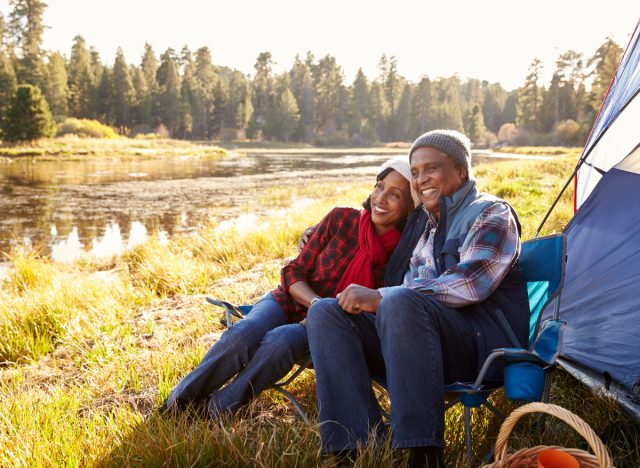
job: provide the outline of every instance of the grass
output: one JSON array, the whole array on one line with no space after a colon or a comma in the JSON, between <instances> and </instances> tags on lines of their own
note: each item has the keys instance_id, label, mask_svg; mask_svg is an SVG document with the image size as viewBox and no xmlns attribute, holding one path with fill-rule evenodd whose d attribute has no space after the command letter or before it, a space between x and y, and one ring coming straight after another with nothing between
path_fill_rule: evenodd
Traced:
<instances>
[{"instance_id":1,"label":"grass","mask_svg":"<svg viewBox=\"0 0 640 468\"><path fill-rule=\"evenodd\" d=\"M538 147L534 146L528 147L523 146L521 147L506 146L492 149L496 152L516 154L527 155L563 155L569 153L581 152L583 148L572 147L574 148L562 147L553 147L549 146L545 147Z\"/></svg>"},{"instance_id":2,"label":"grass","mask_svg":"<svg viewBox=\"0 0 640 468\"><path fill-rule=\"evenodd\" d=\"M153 412L183 375L193 368L222 330L218 313L204 302L204 293L238 302L251 302L277 284L284 259L295 254L295 243L303 228L314 223L335 204L358 206L371 188L366 184L345 182L337 186L320 182L268 190L259 201L272 210L261 217L251 215L251 206L234 222L211 222L198 237L179 237L165 246L151 240L111 262L61 265L31 255L13 254L13 267L0 289L0 396L0 466L154 466L158 465L187 466L227 465L234 466L335 466L337 461L320 458L318 426L298 421L291 407L278 395L267 392L234 419L216 423L186 417L162 418ZM543 161L501 162L475 168L480 186L508 199L520 214L525 238L530 237L578 157L575 152ZM552 400L586 419L610 448L617 467L640 465L640 429L614 404L603 398L593 397L587 389L560 371L552 387ZM539 436L526 421L511 439L512 448L550 443L587 448L574 431L554 422ZM446 459L450 466L461 466L464 450L460 410L447 412ZM492 445L500 423L483 411L473 419L476 465ZM405 454L392 451L387 442L359 451L356 466L387 466L406 462ZM297 380L293 390L312 417L316 415L313 377ZM566 193L543 232L559 231L571 215L572 193ZM495 403L507 413L512 406L499 394Z\"/></svg>"},{"instance_id":3,"label":"grass","mask_svg":"<svg viewBox=\"0 0 640 468\"><path fill-rule=\"evenodd\" d=\"M37 160L64 160L68 161L81 160L104 159L125 161L129 160L178 157L201 158L212 158L219 159L227 156L226 150L208 143L194 143L180 140L166 139L135 139L123 137L115 138L79 138L72 135L58 138L42 139L32 143L4 144L0 145L0 161L3 157L8 160L17 158L28 157Z\"/></svg>"},{"instance_id":4,"label":"grass","mask_svg":"<svg viewBox=\"0 0 640 468\"><path fill-rule=\"evenodd\" d=\"M379 143L373 146L368 147L344 145L316 146L307 143L295 142L288 143L273 141L253 141L245 140L227 141L221 140L214 142L219 146L241 152L252 152L259 151L262 153L267 153L272 152L285 153L289 152L294 153L343 153L346 151L351 153L368 154L372 152L379 153L405 153L411 146L411 142L395 142Z\"/></svg>"}]
</instances>

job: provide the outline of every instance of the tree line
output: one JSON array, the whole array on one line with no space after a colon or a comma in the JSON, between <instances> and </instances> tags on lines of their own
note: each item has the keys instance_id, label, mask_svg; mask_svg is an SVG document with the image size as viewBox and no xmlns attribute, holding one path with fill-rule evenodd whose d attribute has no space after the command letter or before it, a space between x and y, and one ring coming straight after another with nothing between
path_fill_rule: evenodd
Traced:
<instances>
[{"instance_id":1,"label":"tree line","mask_svg":"<svg viewBox=\"0 0 640 468\"><path fill-rule=\"evenodd\" d=\"M509 92L499 84L477 79L462 80L457 76L430 78L425 74L416 84L401 76L395 57L383 55L378 64L378 77L367 77L360 68L352 83L347 83L341 66L331 54L319 58L308 52L304 57L296 56L291 69L281 73L274 73L272 53L264 51L257 56L252 75L215 63L207 46L192 51L186 46L179 51L169 48L158 55L148 42L138 63L129 63L120 47L112 64L103 63L98 52L80 36L75 36L69 55L42 49L43 17L47 4L40 0L8 0L11 10L6 19L0 13L0 115L5 133L23 104L16 102L26 91L17 92L20 84L28 85L33 107L48 108L54 120L59 123L69 117L94 119L111 126L124 135L155 132L182 139L260 139L327 144L373 144L378 142L407 141L429 129L450 128L466 132L477 144L491 144L501 141L517 144L581 144L587 136L622 53L621 47L608 37L589 59L571 49L559 55L550 84L545 85L542 78L543 63L537 58L532 61L522 86Z\"/></svg>"}]
</instances>

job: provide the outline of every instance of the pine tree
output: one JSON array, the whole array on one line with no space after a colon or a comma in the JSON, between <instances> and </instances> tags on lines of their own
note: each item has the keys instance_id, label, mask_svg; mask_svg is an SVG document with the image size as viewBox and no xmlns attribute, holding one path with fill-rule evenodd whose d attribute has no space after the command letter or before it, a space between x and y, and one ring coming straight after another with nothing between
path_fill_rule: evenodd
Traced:
<instances>
[{"instance_id":1,"label":"pine tree","mask_svg":"<svg viewBox=\"0 0 640 468\"><path fill-rule=\"evenodd\" d=\"M589 60L586 66L591 69L590 74L593 78L591 89L590 103L595 115L599 109L601 104L605 97L610 84L622 56L623 50L612 38L608 37Z\"/></svg>"},{"instance_id":2,"label":"pine tree","mask_svg":"<svg viewBox=\"0 0 640 468\"><path fill-rule=\"evenodd\" d=\"M4 38L6 29L4 18L0 13L0 122L5 109L13 95L17 86L17 82L14 68L9 55L6 51L5 48Z\"/></svg>"},{"instance_id":3,"label":"pine tree","mask_svg":"<svg viewBox=\"0 0 640 468\"><path fill-rule=\"evenodd\" d=\"M467 134L471 141L475 142L479 142L484 136L486 132L483 116L479 105L476 104L472 109L469 116L468 123Z\"/></svg>"},{"instance_id":4,"label":"pine tree","mask_svg":"<svg viewBox=\"0 0 640 468\"><path fill-rule=\"evenodd\" d=\"M506 97L502 112L501 111L499 122L500 120L500 127L506 123L515 123L517 119L517 114L519 105L518 100L519 92L516 90L509 93Z\"/></svg>"},{"instance_id":5,"label":"pine tree","mask_svg":"<svg viewBox=\"0 0 640 468\"><path fill-rule=\"evenodd\" d=\"M462 119L465 131L468 135L470 125L472 125L471 120L473 112L473 108L477 105L479 109L484 97L484 89L481 81L474 78L470 78L460 85L460 109L462 112Z\"/></svg>"},{"instance_id":6,"label":"pine tree","mask_svg":"<svg viewBox=\"0 0 640 468\"><path fill-rule=\"evenodd\" d=\"M560 112L562 85L562 79L557 70L553 75L548 89L541 104L538 114L538 128L541 132L546 133L550 132L553 129L554 125L560 121Z\"/></svg>"},{"instance_id":7,"label":"pine tree","mask_svg":"<svg viewBox=\"0 0 640 468\"><path fill-rule=\"evenodd\" d=\"M125 133L125 128L131 125L130 117L132 105L135 98L135 92L130 72L123 53L122 49L118 47L112 73L112 98L111 103L113 111L112 113L115 126L120 128L120 133Z\"/></svg>"},{"instance_id":8,"label":"pine tree","mask_svg":"<svg viewBox=\"0 0 640 468\"><path fill-rule=\"evenodd\" d=\"M400 100L406 88L404 78L398 74L396 57L392 56L387 60L387 69L382 75L384 79L383 85L389 111L385 134L383 138L390 141L401 140L405 138L402 135L403 132L401 128L404 124L402 121L408 117L400 115L399 110ZM406 91L410 93L410 89Z\"/></svg>"},{"instance_id":9,"label":"pine tree","mask_svg":"<svg viewBox=\"0 0 640 468\"><path fill-rule=\"evenodd\" d=\"M278 79L276 86L274 100L270 110L265 128L265 135L270 138L274 138L283 141L287 142L293 134L299 122L299 110L294 96L290 88L290 82L287 74L282 74Z\"/></svg>"},{"instance_id":10,"label":"pine tree","mask_svg":"<svg viewBox=\"0 0 640 468\"><path fill-rule=\"evenodd\" d=\"M146 105L146 98L148 95L148 89L144 73L140 67L131 66L130 68L132 81L134 92L134 97L132 102L131 117L130 116L132 128L137 125L145 123L151 119L150 110Z\"/></svg>"},{"instance_id":11,"label":"pine tree","mask_svg":"<svg viewBox=\"0 0 640 468\"><path fill-rule=\"evenodd\" d=\"M427 77L423 77L417 85L413 93L411 116L411 121L409 133L413 138L415 138L430 129L436 129L431 125L432 113L432 99L431 80Z\"/></svg>"},{"instance_id":12,"label":"pine tree","mask_svg":"<svg viewBox=\"0 0 640 468\"><path fill-rule=\"evenodd\" d=\"M365 132L369 137L370 141L376 141L381 140L386 131L387 118L389 113L387 100L386 100L383 87L378 81L373 81L370 86L369 99L369 118L366 127Z\"/></svg>"},{"instance_id":13,"label":"pine tree","mask_svg":"<svg viewBox=\"0 0 640 468\"><path fill-rule=\"evenodd\" d=\"M69 91L67 82L68 78L64 56L61 53L57 52L50 55L47 63L44 93L46 99L50 107L51 113L56 121L62 121L68 115L68 103Z\"/></svg>"},{"instance_id":14,"label":"pine tree","mask_svg":"<svg viewBox=\"0 0 640 468\"><path fill-rule=\"evenodd\" d=\"M584 81L584 77L581 54L574 51L568 51L560 55L556 63L556 69L554 73L548 90L542 105L540 123L540 129L544 132L549 132L560 122L570 119L577 120L577 106L578 90Z\"/></svg>"},{"instance_id":15,"label":"pine tree","mask_svg":"<svg viewBox=\"0 0 640 468\"><path fill-rule=\"evenodd\" d=\"M432 124L436 128L446 128L464 131L464 126L460 98L460 80L456 75L449 78L443 78L433 81L434 98Z\"/></svg>"},{"instance_id":16,"label":"pine tree","mask_svg":"<svg viewBox=\"0 0 640 468\"><path fill-rule=\"evenodd\" d=\"M158 62L156 58L155 53L149 43L145 43L144 52L141 61L140 69L144 77L144 81L146 86L146 92L141 96L140 107L140 123L150 126L155 125L155 116L157 111L156 104L158 89L156 76L158 67Z\"/></svg>"},{"instance_id":17,"label":"pine tree","mask_svg":"<svg viewBox=\"0 0 640 468\"><path fill-rule=\"evenodd\" d=\"M272 60L272 54L269 52L261 52L258 56L254 65L255 73L253 80L254 99L253 103L254 111L254 116L255 136L259 136L266 123L267 117L269 113L271 105L272 83L273 79L271 74Z\"/></svg>"},{"instance_id":18,"label":"pine tree","mask_svg":"<svg viewBox=\"0 0 640 468\"><path fill-rule=\"evenodd\" d=\"M518 125L526 129L537 131L539 127L539 113L542 102L542 96L544 88L539 85L541 79L542 69L542 62L536 57L530 65L523 87L520 89L519 98Z\"/></svg>"},{"instance_id":19,"label":"pine tree","mask_svg":"<svg viewBox=\"0 0 640 468\"><path fill-rule=\"evenodd\" d=\"M184 46L181 52L180 60L182 69L183 70L180 91L181 98L180 109L180 115L178 129L178 133L181 138L193 138L193 110L195 105L196 95L195 70L195 65L192 54L188 47Z\"/></svg>"},{"instance_id":20,"label":"pine tree","mask_svg":"<svg viewBox=\"0 0 640 468\"><path fill-rule=\"evenodd\" d=\"M219 136L225 126L225 118L231 106L232 100L230 93L230 78L231 70L225 67L220 68L222 69L218 69L216 86L213 92L214 99L213 104L212 135Z\"/></svg>"},{"instance_id":21,"label":"pine tree","mask_svg":"<svg viewBox=\"0 0 640 468\"><path fill-rule=\"evenodd\" d=\"M177 131L179 122L181 109L180 96L181 91L180 86L180 78L177 72L175 51L169 47L161 57L161 62L157 72L157 80L159 89L158 94L158 113L161 121L167 128L172 135Z\"/></svg>"},{"instance_id":22,"label":"pine tree","mask_svg":"<svg viewBox=\"0 0 640 468\"><path fill-rule=\"evenodd\" d=\"M399 141L406 141L409 137L410 116L412 111L412 94L411 87L407 82L405 85L399 101L396 114L394 121L394 140Z\"/></svg>"},{"instance_id":23,"label":"pine tree","mask_svg":"<svg viewBox=\"0 0 640 468\"><path fill-rule=\"evenodd\" d=\"M483 120L488 130L497 134L500 127L504 123L502 120L502 113L506 101L507 93L499 83L490 84L483 81L484 91L482 105Z\"/></svg>"},{"instance_id":24,"label":"pine tree","mask_svg":"<svg viewBox=\"0 0 640 468\"><path fill-rule=\"evenodd\" d=\"M352 135L356 136L361 143L366 143L366 139L363 134L368 121L370 100L369 93L369 84L366 76L360 67L356 76L352 86L352 94L351 115L349 128Z\"/></svg>"},{"instance_id":25,"label":"pine tree","mask_svg":"<svg viewBox=\"0 0 640 468\"><path fill-rule=\"evenodd\" d=\"M55 126L47 103L45 99L38 88L29 84L19 85L14 96L10 102L2 122L2 134L4 139L8 141L23 141L32 140L43 137L52 137L55 133Z\"/></svg>"},{"instance_id":26,"label":"pine tree","mask_svg":"<svg viewBox=\"0 0 640 468\"><path fill-rule=\"evenodd\" d=\"M236 129L236 136L238 131L243 131L247 126L252 115L253 110L251 100L251 94L250 83L241 71L233 70L228 74L228 88L229 96L224 113L224 127Z\"/></svg>"},{"instance_id":27,"label":"pine tree","mask_svg":"<svg viewBox=\"0 0 640 468\"><path fill-rule=\"evenodd\" d=\"M92 89L90 106L91 116L96 118L102 122L110 124L113 122L113 109L112 102L113 96L112 71L107 67L103 66L101 70L98 72L99 78L98 85Z\"/></svg>"},{"instance_id":28,"label":"pine tree","mask_svg":"<svg viewBox=\"0 0 640 468\"><path fill-rule=\"evenodd\" d=\"M381 77L389 110L389 115L392 120L396 113L398 104L403 87L402 82L401 84L402 79L399 75L397 69L397 61L394 55L387 60L384 54L379 65L384 68L381 71Z\"/></svg>"},{"instance_id":29,"label":"pine tree","mask_svg":"<svg viewBox=\"0 0 640 468\"><path fill-rule=\"evenodd\" d=\"M70 114L79 118L86 118L92 116L94 108L94 95L96 91L96 83L100 83L94 76L92 69L92 65L91 56L83 37L78 35L74 37L74 42L72 47L68 70L68 77L69 99L68 105Z\"/></svg>"},{"instance_id":30,"label":"pine tree","mask_svg":"<svg viewBox=\"0 0 640 468\"><path fill-rule=\"evenodd\" d=\"M331 55L327 55L318 62L317 77L315 87L315 94L316 98L315 109L315 123L316 133L323 135L332 139L336 137L338 132L342 130L343 116L341 112L342 105L341 100L344 91L342 69L338 65L335 58Z\"/></svg>"},{"instance_id":31,"label":"pine tree","mask_svg":"<svg viewBox=\"0 0 640 468\"><path fill-rule=\"evenodd\" d=\"M210 53L208 48L204 47L197 50L195 55L194 88L193 117L193 133L196 138L208 139L213 138L215 130L215 108L216 90L219 78Z\"/></svg>"},{"instance_id":32,"label":"pine tree","mask_svg":"<svg viewBox=\"0 0 640 468\"><path fill-rule=\"evenodd\" d=\"M298 128L294 134L294 138L309 143L313 142L314 102L314 88L311 66L307 61L302 61L297 54L293 66L290 72L291 82L291 89L296 99L296 102L299 110L300 116Z\"/></svg>"},{"instance_id":33,"label":"pine tree","mask_svg":"<svg viewBox=\"0 0 640 468\"><path fill-rule=\"evenodd\" d=\"M4 51L5 47L5 42L6 28L7 28L4 16L0 11L0 51Z\"/></svg>"},{"instance_id":34,"label":"pine tree","mask_svg":"<svg viewBox=\"0 0 640 468\"><path fill-rule=\"evenodd\" d=\"M43 17L47 4L40 0L9 0L9 4L12 8L9 18L9 27L19 54L17 73L19 82L32 84L39 87L43 86L45 73L43 60L42 41L45 26L43 22Z\"/></svg>"},{"instance_id":35,"label":"pine tree","mask_svg":"<svg viewBox=\"0 0 640 468\"><path fill-rule=\"evenodd\" d=\"M17 84L15 73L10 60L0 51L0 120L4 112L9 103L9 102L15 91Z\"/></svg>"}]
</instances>

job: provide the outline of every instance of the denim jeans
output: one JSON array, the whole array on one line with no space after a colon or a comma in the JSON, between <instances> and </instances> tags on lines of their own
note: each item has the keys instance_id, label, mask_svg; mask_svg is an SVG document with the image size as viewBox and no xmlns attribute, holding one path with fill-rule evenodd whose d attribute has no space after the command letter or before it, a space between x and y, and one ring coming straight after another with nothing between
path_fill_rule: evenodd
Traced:
<instances>
[{"instance_id":1,"label":"denim jeans","mask_svg":"<svg viewBox=\"0 0 640 468\"><path fill-rule=\"evenodd\" d=\"M209 412L213 417L224 412L234 412L262 391L286 375L297 361L303 358L308 350L308 341L305 327L299 324L286 324L285 315L270 292L256 303L250 313L223 333L219 339L207 352L197 367L184 378L171 392L165 404L168 409L176 407L180 409L189 404L198 404L209 398ZM236 377L224 387L222 387L232 376Z\"/></svg>"},{"instance_id":2,"label":"denim jeans","mask_svg":"<svg viewBox=\"0 0 640 468\"><path fill-rule=\"evenodd\" d=\"M323 452L337 452L365 445L372 429L380 427L381 415L371 385L371 378L380 378L386 382L391 404L390 419L393 435L392 444L395 448L444 445L444 384L474 379L477 371L477 352L474 332L462 313L444 306L431 297L407 288L389 290L379 305L376 314L364 313L353 315L342 310L335 299L324 299L315 303L310 309L307 321L310 348L315 370L321 435Z\"/></svg>"}]
</instances>

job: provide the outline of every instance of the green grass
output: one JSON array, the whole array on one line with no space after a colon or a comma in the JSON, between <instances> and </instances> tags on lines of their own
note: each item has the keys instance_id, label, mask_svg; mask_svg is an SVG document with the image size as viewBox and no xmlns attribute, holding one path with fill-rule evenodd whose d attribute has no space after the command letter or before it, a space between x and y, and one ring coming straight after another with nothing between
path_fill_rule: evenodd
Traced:
<instances>
[{"instance_id":1,"label":"green grass","mask_svg":"<svg viewBox=\"0 0 640 468\"><path fill-rule=\"evenodd\" d=\"M71 136L57 138L41 139L34 143L0 144L0 158L10 159L28 157L38 160L64 160L68 161L81 160L102 160L106 159L123 161L143 159L182 157L195 158L208 158L219 159L228 156L226 150L208 143L194 143L180 140L164 139L144 139L120 137L116 138L80 138Z\"/></svg>"},{"instance_id":2,"label":"green grass","mask_svg":"<svg viewBox=\"0 0 640 468\"><path fill-rule=\"evenodd\" d=\"M320 458L318 426L298 421L292 409L279 395L267 392L234 419L217 423L196 419L159 417L154 411L177 382L196 364L222 330L218 312L204 302L204 293L238 302L251 302L277 284L284 259L295 255L295 244L302 229L316 222L335 204L358 206L368 193L369 185L346 181L338 186L321 182L269 190L258 203L273 210L261 217L251 217L251 206L237 223L211 222L197 238L185 236L164 245L151 241L106 264L86 261L66 266L28 255L12 255L13 268L0 289L0 461L0 466L154 466L158 465L187 466L227 465L234 466L336 466L335 461ZM525 238L530 237L560 186L574 167L576 152L544 161L502 162L475 168L480 186L507 198L520 214ZM552 387L552 400L586 419L611 450L617 467L640 465L640 430L616 405L605 399L593 397L585 387L559 371ZM526 421L511 439L513 449L549 443L586 448L575 432L553 421L540 436ZM460 409L447 412L446 459L450 466L461 466L464 452ZM477 465L493 443L500 423L484 411L474 417L474 451ZM405 454L392 451L388 442L360 450L355 466L386 466L405 463ZM312 417L316 415L313 377L309 375L295 382L293 390ZM571 216L572 195L568 192L543 232L559 231ZM508 413L513 407L499 394L495 403Z\"/></svg>"},{"instance_id":3,"label":"green grass","mask_svg":"<svg viewBox=\"0 0 640 468\"><path fill-rule=\"evenodd\" d=\"M580 153L583 148L571 147L538 147L534 146L526 147L521 147L505 146L498 148L494 148L494 151L504 153L508 153L526 155L563 155L569 153Z\"/></svg>"}]
</instances>

